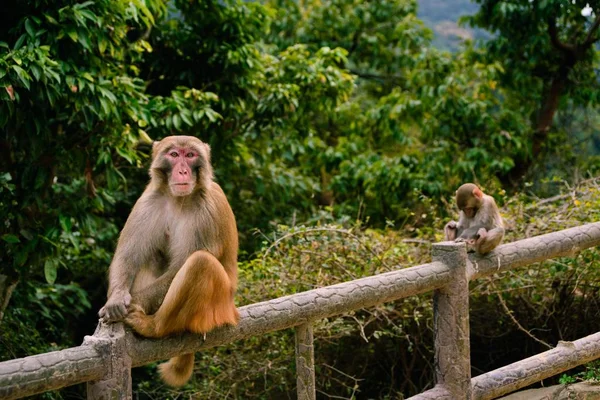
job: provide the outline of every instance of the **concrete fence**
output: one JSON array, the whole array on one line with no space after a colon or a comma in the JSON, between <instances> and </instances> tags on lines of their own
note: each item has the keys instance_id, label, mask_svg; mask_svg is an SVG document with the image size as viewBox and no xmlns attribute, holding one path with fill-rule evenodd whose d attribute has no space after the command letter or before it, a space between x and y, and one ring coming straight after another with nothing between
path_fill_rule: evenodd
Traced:
<instances>
[{"instance_id":1,"label":"concrete fence","mask_svg":"<svg viewBox=\"0 0 600 400\"><path fill-rule=\"evenodd\" d=\"M468 281L556 257L567 256L600 244L600 223L592 223L499 246L495 251L485 256L467 254L464 244L445 242L433 244L431 263L359 279L246 306L240 308L241 319L238 326L219 329L209 333L205 341L200 335L184 334L156 340L144 339L134 335L120 324L99 325L93 336L87 336L81 346L0 363L0 399L15 399L87 381L87 399L132 399L131 368L184 353L199 351L253 336L290 328L295 328L296 338L297 393L299 400L316 399L313 339L313 323L318 320L433 290L434 307L435 369L436 387L410 399L493 399L600 357L600 332L572 342L560 342L556 348L471 379L469 331L469 300Z\"/></svg>"}]
</instances>

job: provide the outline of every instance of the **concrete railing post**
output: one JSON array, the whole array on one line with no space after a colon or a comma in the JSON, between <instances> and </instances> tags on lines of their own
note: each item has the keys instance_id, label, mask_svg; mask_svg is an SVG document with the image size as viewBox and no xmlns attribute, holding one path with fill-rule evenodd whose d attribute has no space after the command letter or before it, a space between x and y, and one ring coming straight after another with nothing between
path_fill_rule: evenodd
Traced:
<instances>
[{"instance_id":1,"label":"concrete railing post","mask_svg":"<svg viewBox=\"0 0 600 400\"><path fill-rule=\"evenodd\" d=\"M467 253L465 244L450 242L433 244L432 253L433 261L442 262L451 270L451 280L447 285L434 291L434 325L435 347L435 374L436 384L445 388L451 395L454 400L471 400L470 346L469 331L469 292L467 270Z\"/></svg>"},{"instance_id":2,"label":"concrete railing post","mask_svg":"<svg viewBox=\"0 0 600 400\"><path fill-rule=\"evenodd\" d=\"M311 323L308 323L297 326L295 330L296 367L297 371L297 396L298 400L316 400L316 394L314 356L313 333L313 327Z\"/></svg>"},{"instance_id":3,"label":"concrete railing post","mask_svg":"<svg viewBox=\"0 0 600 400\"><path fill-rule=\"evenodd\" d=\"M84 343L95 347L104 357L104 361L108 366L108 372L101 380L88 382L87 387L87 400L128 400L132 399L131 363L131 358L128 352L124 326L122 323L108 325L100 322L93 336L86 336Z\"/></svg>"}]
</instances>

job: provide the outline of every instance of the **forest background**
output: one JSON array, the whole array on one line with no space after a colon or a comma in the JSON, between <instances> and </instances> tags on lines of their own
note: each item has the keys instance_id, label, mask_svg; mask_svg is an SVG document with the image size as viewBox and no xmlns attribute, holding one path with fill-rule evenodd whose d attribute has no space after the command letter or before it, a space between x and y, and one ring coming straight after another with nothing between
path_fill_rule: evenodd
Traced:
<instances>
[{"instance_id":1,"label":"forest background","mask_svg":"<svg viewBox=\"0 0 600 400\"><path fill-rule=\"evenodd\" d=\"M477 182L501 204L509 241L599 220L600 190L596 178L600 171L599 2L574 0L450 1L267 0L263 1L103 0L91 1L7 0L0 17L0 361L78 345L97 325L97 311L106 299L106 273L120 228L148 180L149 142L171 134L196 135L211 145L216 178L225 191L236 215L241 240L239 306L313 288L429 261L430 243L442 240L443 223L456 216L451 195L462 182ZM546 349L548 345L600 331L598 249L471 283L471 336L473 376ZM429 294L319 322L315 328L318 397L323 398L402 398L432 386L432 308ZM203 352L197 358L195 378L180 392L162 386L153 365L133 370L136 399L187 396L203 398L295 398L293 332L283 331ZM599 376L597 363L561 376L563 382ZM84 388L79 386L40 396L51 399L84 398Z\"/></svg>"}]
</instances>

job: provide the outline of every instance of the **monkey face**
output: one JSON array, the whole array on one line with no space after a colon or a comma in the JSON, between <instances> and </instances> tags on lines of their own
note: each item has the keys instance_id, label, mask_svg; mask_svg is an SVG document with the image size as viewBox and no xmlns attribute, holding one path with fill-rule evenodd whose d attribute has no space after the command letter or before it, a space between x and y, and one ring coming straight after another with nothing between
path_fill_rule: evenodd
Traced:
<instances>
[{"instance_id":1,"label":"monkey face","mask_svg":"<svg viewBox=\"0 0 600 400\"><path fill-rule=\"evenodd\" d=\"M473 218L475 215L477 211L477 208L475 207L466 207L462 209L462 210L468 218Z\"/></svg>"},{"instance_id":2,"label":"monkey face","mask_svg":"<svg viewBox=\"0 0 600 400\"><path fill-rule=\"evenodd\" d=\"M166 151L164 156L171 166L171 172L169 178L169 187L173 196L186 196L192 193L196 187L197 177L197 166L199 158L199 154L197 150L189 147L172 147Z\"/></svg>"},{"instance_id":3,"label":"monkey face","mask_svg":"<svg viewBox=\"0 0 600 400\"><path fill-rule=\"evenodd\" d=\"M153 145L153 160L150 173L153 183L159 187L163 192L175 197L184 197L196 192L206 190L213 178L210 162L210 147L195 137L187 136L169 136Z\"/></svg>"},{"instance_id":4,"label":"monkey face","mask_svg":"<svg viewBox=\"0 0 600 400\"><path fill-rule=\"evenodd\" d=\"M464 213L466 217L473 218L482 204L484 194L476 185L471 183L467 183L462 185L456 192L456 202L459 209Z\"/></svg>"}]
</instances>

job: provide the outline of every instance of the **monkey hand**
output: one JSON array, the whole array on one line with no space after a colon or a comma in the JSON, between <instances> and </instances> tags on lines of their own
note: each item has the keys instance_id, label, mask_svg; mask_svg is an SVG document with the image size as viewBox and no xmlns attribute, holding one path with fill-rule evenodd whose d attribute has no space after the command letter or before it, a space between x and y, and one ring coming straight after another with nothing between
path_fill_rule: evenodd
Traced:
<instances>
[{"instance_id":1,"label":"monkey hand","mask_svg":"<svg viewBox=\"0 0 600 400\"><path fill-rule=\"evenodd\" d=\"M450 222L446 224L446 228L451 229L457 229L457 222L455 221L450 221Z\"/></svg>"},{"instance_id":2,"label":"monkey hand","mask_svg":"<svg viewBox=\"0 0 600 400\"><path fill-rule=\"evenodd\" d=\"M479 252L480 247L484 244L487 239L488 235L488 231L484 228L480 228L478 232L476 238L474 238L473 243L472 243L477 252Z\"/></svg>"},{"instance_id":3,"label":"monkey hand","mask_svg":"<svg viewBox=\"0 0 600 400\"><path fill-rule=\"evenodd\" d=\"M457 222L453 221L449 221L451 222L447 223L444 229L445 236L445 240L450 241L454 240L456 239L457 227Z\"/></svg>"},{"instance_id":4,"label":"monkey hand","mask_svg":"<svg viewBox=\"0 0 600 400\"><path fill-rule=\"evenodd\" d=\"M488 231L484 228L480 228L477 233L477 239L486 238L487 236Z\"/></svg>"},{"instance_id":5,"label":"monkey hand","mask_svg":"<svg viewBox=\"0 0 600 400\"><path fill-rule=\"evenodd\" d=\"M128 291L124 290L124 291L114 291L107 301L105 305L99 311L98 315L103 322L114 322L118 321L123 320L128 313L128 308L131 302L131 296Z\"/></svg>"}]
</instances>

